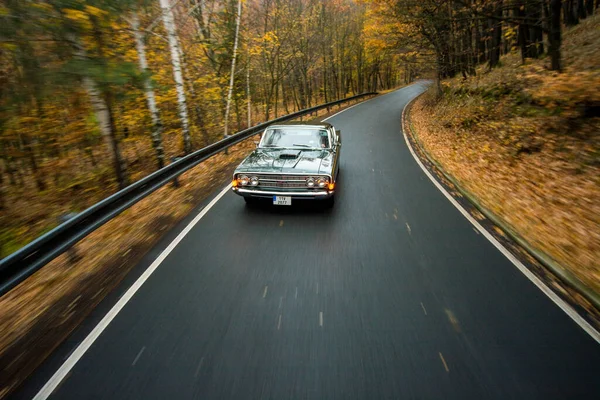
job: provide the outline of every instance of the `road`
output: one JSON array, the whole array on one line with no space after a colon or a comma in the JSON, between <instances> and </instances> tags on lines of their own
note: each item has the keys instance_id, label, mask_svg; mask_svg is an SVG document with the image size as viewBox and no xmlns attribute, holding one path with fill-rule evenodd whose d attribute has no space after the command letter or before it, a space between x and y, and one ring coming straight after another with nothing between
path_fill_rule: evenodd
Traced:
<instances>
[{"instance_id":1,"label":"road","mask_svg":"<svg viewBox=\"0 0 600 400\"><path fill-rule=\"evenodd\" d=\"M133 296L68 373L50 399L564 399L600 399L600 346L471 225L431 182L413 159L402 136L400 118L404 105L424 89L419 84L367 101L328 120L343 132L341 179L335 209L325 210L308 206L288 208L249 208L231 192L223 196L183 238ZM34 395L54 371L32 378L26 387ZM90 318L96 323L102 316L98 312Z\"/></svg>"}]
</instances>

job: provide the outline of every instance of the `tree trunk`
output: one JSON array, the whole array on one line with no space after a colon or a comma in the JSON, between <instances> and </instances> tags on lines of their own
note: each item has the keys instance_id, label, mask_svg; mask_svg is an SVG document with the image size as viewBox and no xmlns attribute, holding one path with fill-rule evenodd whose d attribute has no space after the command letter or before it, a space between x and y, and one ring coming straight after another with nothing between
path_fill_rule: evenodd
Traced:
<instances>
[{"instance_id":1,"label":"tree trunk","mask_svg":"<svg viewBox=\"0 0 600 400\"><path fill-rule=\"evenodd\" d=\"M587 11L584 2L584 0L578 0L577 3L577 12L579 19L585 19L587 16Z\"/></svg>"},{"instance_id":2,"label":"tree trunk","mask_svg":"<svg viewBox=\"0 0 600 400\"><path fill-rule=\"evenodd\" d=\"M585 4L587 15L589 16L593 15L594 11L594 0L585 0ZM596 3L600 5L600 1Z\"/></svg>"},{"instance_id":3,"label":"tree trunk","mask_svg":"<svg viewBox=\"0 0 600 400\"><path fill-rule=\"evenodd\" d=\"M579 19L576 11L575 2L577 0L567 0L563 2L563 12L565 25L569 26L573 26L579 24Z\"/></svg>"},{"instance_id":4,"label":"tree trunk","mask_svg":"<svg viewBox=\"0 0 600 400\"><path fill-rule=\"evenodd\" d=\"M238 42L239 32L240 20L242 9L242 5L241 0L238 0L237 8L236 25L235 32L233 53L231 67L229 86L226 104L225 114L224 129L224 137L228 137L228 128L230 108L233 89L234 82L235 68L236 63Z\"/></svg>"},{"instance_id":5,"label":"tree trunk","mask_svg":"<svg viewBox=\"0 0 600 400\"><path fill-rule=\"evenodd\" d=\"M153 147L155 151L157 164L158 169L163 168L165 164L165 158L162 140L162 135L163 127L158 108L151 80L148 74L149 72L143 35L139 29L139 17L136 11L132 16L132 27L136 45L140 70L144 73L144 91L149 111L151 116L152 122L151 138Z\"/></svg>"},{"instance_id":6,"label":"tree trunk","mask_svg":"<svg viewBox=\"0 0 600 400\"><path fill-rule=\"evenodd\" d=\"M99 124L102 135L106 145L109 149L119 188L122 189L127 186L126 169L124 160L122 157L114 126L112 111L106 99L102 94L93 80L88 77L83 77L83 83L84 87L88 94L94 111Z\"/></svg>"},{"instance_id":7,"label":"tree trunk","mask_svg":"<svg viewBox=\"0 0 600 400\"><path fill-rule=\"evenodd\" d=\"M246 68L246 86L247 108L247 128L251 127L252 125L251 99L250 84L250 60L248 56L248 58Z\"/></svg>"},{"instance_id":8,"label":"tree trunk","mask_svg":"<svg viewBox=\"0 0 600 400\"><path fill-rule=\"evenodd\" d=\"M82 80L84 88L88 94L93 109L104 141L109 151L119 189L125 188L128 183L128 179L126 175L126 165L121 153L119 144L114 127L113 113L105 94L102 93L93 79L85 75ZM75 48L75 57L81 60L85 60L87 56L85 49L79 39L71 36L71 40Z\"/></svg>"},{"instance_id":9,"label":"tree trunk","mask_svg":"<svg viewBox=\"0 0 600 400\"><path fill-rule=\"evenodd\" d=\"M551 59L551 70L557 71L561 71L561 52L560 50L562 37L561 36L561 21L560 17L562 5L562 0L550 0L550 9L549 13L550 19L550 32L548 36L549 44L549 51Z\"/></svg>"},{"instance_id":10,"label":"tree trunk","mask_svg":"<svg viewBox=\"0 0 600 400\"><path fill-rule=\"evenodd\" d=\"M178 110L182 125L183 135L183 149L185 154L191 153L191 142L186 97L180 58L180 51L179 44L175 29L174 16L168 0L159 0L162 11L162 17L164 26L167 33L168 41L171 55L171 59L178 101Z\"/></svg>"},{"instance_id":11,"label":"tree trunk","mask_svg":"<svg viewBox=\"0 0 600 400\"><path fill-rule=\"evenodd\" d=\"M31 141L27 134L20 135L19 136L21 142L22 150L27 156L30 166L31 171L35 181L36 185L38 191L42 191L46 189L46 185L40 173L36 157L34 150L34 146Z\"/></svg>"},{"instance_id":12,"label":"tree trunk","mask_svg":"<svg viewBox=\"0 0 600 400\"><path fill-rule=\"evenodd\" d=\"M502 34L502 23L500 20L502 17L502 1L499 1L495 6L493 14L496 18L494 19L490 19L489 22L492 36L491 41L491 45L489 51L489 68L491 69L497 66L499 62L500 58L500 54Z\"/></svg>"}]
</instances>

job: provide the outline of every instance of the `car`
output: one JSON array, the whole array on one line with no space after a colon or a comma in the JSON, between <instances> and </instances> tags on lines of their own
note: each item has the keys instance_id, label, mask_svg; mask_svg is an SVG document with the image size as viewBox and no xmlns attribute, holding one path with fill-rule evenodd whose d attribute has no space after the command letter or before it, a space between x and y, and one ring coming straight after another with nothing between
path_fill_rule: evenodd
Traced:
<instances>
[{"instance_id":1,"label":"car","mask_svg":"<svg viewBox=\"0 0 600 400\"><path fill-rule=\"evenodd\" d=\"M290 206L294 200L309 200L322 201L328 208L334 205L342 142L341 132L326 122L295 122L268 126L262 134L255 150L239 164L233 175L232 186L233 192L241 196L250 204L260 199L270 199L274 205Z\"/></svg>"}]
</instances>

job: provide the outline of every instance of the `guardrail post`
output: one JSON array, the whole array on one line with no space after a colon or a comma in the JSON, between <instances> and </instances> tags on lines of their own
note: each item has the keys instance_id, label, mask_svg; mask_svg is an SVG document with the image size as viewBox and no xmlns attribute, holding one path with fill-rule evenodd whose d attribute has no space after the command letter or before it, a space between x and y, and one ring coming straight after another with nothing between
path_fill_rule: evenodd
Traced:
<instances>
[{"instance_id":1,"label":"guardrail post","mask_svg":"<svg viewBox=\"0 0 600 400\"><path fill-rule=\"evenodd\" d=\"M173 180L173 185L175 188L179 188L180 186L180 184L178 180L178 176L176 176ZM173 163L181 159L183 157L178 157L178 156L176 157L171 157L171 162Z\"/></svg>"},{"instance_id":2,"label":"guardrail post","mask_svg":"<svg viewBox=\"0 0 600 400\"><path fill-rule=\"evenodd\" d=\"M71 246L66 252L68 259L69 263L73 264L80 260L82 257L78 254L76 249L76 245ZM79 214L72 212L68 212L70 213L66 213L59 216L58 219L59 224L62 224L70 220L78 215Z\"/></svg>"}]
</instances>

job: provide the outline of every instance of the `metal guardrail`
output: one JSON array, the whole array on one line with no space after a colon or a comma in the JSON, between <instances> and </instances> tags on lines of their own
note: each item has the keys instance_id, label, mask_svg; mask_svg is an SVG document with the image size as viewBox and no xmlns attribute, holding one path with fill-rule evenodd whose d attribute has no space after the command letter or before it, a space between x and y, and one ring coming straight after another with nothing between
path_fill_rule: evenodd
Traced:
<instances>
[{"instance_id":1,"label":"metal guardrail","mask_svg":"<svg viewBox=\"0 0 600 400\"><path fill-rule=\"evenodd\" d=\"M237 133L188 155L151 174L92 206L71 219L38 238L14 253L0 260L0 296L4 294L98 228L134 204L205 160L246 139L264 130L268 125L292 119L333 106L357 99L378 94L374 92L368 92L295 112L257 125Z\"/></svg>"}]
</instances>

